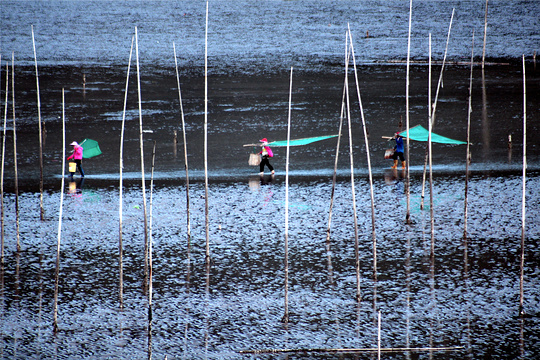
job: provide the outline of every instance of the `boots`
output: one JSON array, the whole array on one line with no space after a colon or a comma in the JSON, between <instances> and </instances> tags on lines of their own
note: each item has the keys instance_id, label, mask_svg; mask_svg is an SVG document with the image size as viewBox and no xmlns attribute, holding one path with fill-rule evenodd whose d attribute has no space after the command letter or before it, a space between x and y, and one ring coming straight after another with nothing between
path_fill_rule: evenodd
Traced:
<instances>
[{"instance_id":1,"label":"boots","mask_svg":"<svg viewBox=\"0 0 540 360\"><path fill-rule=\"evenodd\" d=\"M395 169L397 168L398 160L394 160L394 163L392 167L390 168Z\"/></svg>"},{"instance_id":2,"label":"boots","mask_svg":"<svg viewBox=\"0 0 540 360\"><path fill-rule=\"evenodd\" d=\"M402 161L402 169L405 169L406 167L406 161Z\"/></svg>"}]
</instances>

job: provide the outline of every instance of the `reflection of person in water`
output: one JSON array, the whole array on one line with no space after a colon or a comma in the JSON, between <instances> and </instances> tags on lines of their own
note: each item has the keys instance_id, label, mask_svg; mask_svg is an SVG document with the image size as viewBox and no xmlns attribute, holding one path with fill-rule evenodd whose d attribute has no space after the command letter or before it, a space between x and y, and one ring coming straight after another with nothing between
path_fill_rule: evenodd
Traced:
<instances>
[{"instance_id":1,"label":"reflection of person in water","mask_svg":"<svg viewBox=\"0 0 540 360\"><path fill-rule=\"evenodd\" d=\"M69 145L73 146L73 152L67 159L68 161L72 159L76 163L77 169L81 175L82 178L84 178L84 171L82 167L83 149L83 147L79 145L76 141L74 141ZM74 172L70 172L70 177L73 178Z\"/></svg>"},{"instance_id":2,"label":"reflection of person in water","mask_svg":"<svg viewBox=\"0 0 540 360\"><path fill-rule=\"evenodd\" d=\"M392 168L392 169L396 169L397 168L398 160L398 156L402 163L402 167L404 170L406 166L406 162L404 156L404 148L403 139L399 133L395 133L394 137L393 138L396 142L396 144L394 148L394 153L392 157L394 161Z\"/></svg>"},{"instance_id":3,"label":"reflection of person in water","mask_svg":"<svg viewBox=\"0 0 540 360\"><path fill-rule=\"evenodd\" d=\"M262 150L258 153L261 154L260 171L260 175L264 175L264 170L265 164L271 172L271 174L274 174L274 170L273 166L269 163L269 157L273 157L273 153L268 144L267 138L264 138L259 141L262 142Z\"/></svg>"}]
</instances>

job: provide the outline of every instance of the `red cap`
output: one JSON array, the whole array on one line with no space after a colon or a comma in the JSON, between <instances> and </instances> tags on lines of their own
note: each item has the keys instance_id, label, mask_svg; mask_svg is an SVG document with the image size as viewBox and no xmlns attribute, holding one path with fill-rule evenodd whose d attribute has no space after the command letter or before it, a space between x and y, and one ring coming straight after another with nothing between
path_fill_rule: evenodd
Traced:
<instances>
[{"instance_id":1,"label":"red cap","mask_svg":"<svg viewBox=\"0 0 540 360\"><path fill-rule=\"evenodd\" d=\"M267 138L264 138L258 141L265 143L263 142L268 142Z\"/></svg>"}]
</instances>

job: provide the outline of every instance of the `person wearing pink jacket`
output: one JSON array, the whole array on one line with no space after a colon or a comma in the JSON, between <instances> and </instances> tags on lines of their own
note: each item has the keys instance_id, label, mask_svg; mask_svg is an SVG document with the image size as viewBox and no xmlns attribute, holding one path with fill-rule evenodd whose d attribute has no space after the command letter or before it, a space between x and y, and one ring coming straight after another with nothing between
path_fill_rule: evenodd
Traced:
<instances>
[{"instance_id":1,"label":"person wearing pink jacket","mask_svg":"<svg viewBox=\"0 0 540 360\"><path fill-rule=\"evenodd\" d=\"M82 178L84 178L84 171L82 167L83 149L83 147L79 145L76 141L74 141L69 145L73 146L73 152L67 159L69 162L72 158L77 165L77 169L80 173ZM74 172L70 172L70 177L73 178Z\"/></svg>"},{"instance_id":2,"label":"person wearing pink jacket","mask_svg":"<svg viewBox=\"0 0 540 360\"><path fill-rule=\"evenodd\" d=\"M269 157L273 157L273 155L272 151L268 145L268 143L267 138L264 138L259 141L262 142L262 149L260 153L262 158L260 164L260 175L264 175L264 166L266 165L269 169L271 172L271 174L274 174L274 170L273 166L269 163Z\"/></svg>"}]
</instances>

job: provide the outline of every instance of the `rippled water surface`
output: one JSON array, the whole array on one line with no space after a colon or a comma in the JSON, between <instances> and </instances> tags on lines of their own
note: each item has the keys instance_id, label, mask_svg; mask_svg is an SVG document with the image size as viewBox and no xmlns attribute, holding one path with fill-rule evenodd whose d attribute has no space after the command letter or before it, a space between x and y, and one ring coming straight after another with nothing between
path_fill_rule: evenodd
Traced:
<instances>
[{"instance_id":1,"label":"rippled water surface","mask_svg":"<svg viewBox=\"0 0 540 360\"><path fill-rule=\"evenodd\" d=\"M426 143L410 142L410 202L406 201L404 172L392 170L382 154L394 144L382 138L404 128L409 1L210 1L208 44L208 246L211 266L206 266L204 131L205 108L204 47L205 1L1 1L0 48L2 56L0 96L4 109L6 64L14 52L16 138L13 131L11 89L8 99L4 165L4 264L1 269L0 358L11 359L144 359L240 359L245 358L374 359L377 353L304 350L376 348L378 344L378 314L381 318L380 345L384 348L433 348L429 351L383 353L384 359L536 359L539 355L540 150L538 146L540 82L532 55L539 47L539 1L490 1L485 69L474 66L470 142L472 174L468 183L467 236L465 241L465 145L433 144L433 228L432 232L429 187L422 189ZM432 97L436 91L451 13L455 9L443 83L438 97L435 133L466 141L470 67L471 38L475 30L475 60L481 57L485 1L413 1L410 82L410 124L427 126L428 100L427 34L433 37ZM353 70L349 68L352 148L345 123L339 154L330 239L326 241L337 138L290 149L288 203L286 199L286 148L274 147L276 175L257 176L258 169L246 165L251 148L242 146L266 137L271 141L287 139L290 73L292 65L291 139L338 133L344 80L344 35L349 23L353 35L363 113L367 129L374 201L373 228L367 151ZM98 141L104 154L84 161L86 180L66 178L62 193L63 118L67 143L89 137ZM526 108L527 113L523 304L524 316L519 316L524 146L522 53L526 55ZM149 290L145 285L145 233L140 148L140 124L142 120L148 242L152 244L152 316L149 322ZM122 305L120 300L119 233L119 154L126 82L128 86L124 137L122 223L123 272ZM177 48L188 154L191 240L188 246L186 180L180 106L172 44ZM45 221L40 220L38 115L44 122L43 164ZM141 117L134 51L128 82L126 78L134 26L138 31ZM60 239L58 333L53 333L56 250ZM41 110L39 114L30 25L34 25L39 71ZM352 152L358 225L355 232L349 148ZM287 353L240 353L272 349L300 350ZM152 188L150 183L153 144L156 149ZM404 225L408 203L413 224ZM285 288L285 258L288 262L288 283ZM355 244L358 235L358 279ZM64 193L60 228L59 207Z\"/></svg>"}]
</instances>

